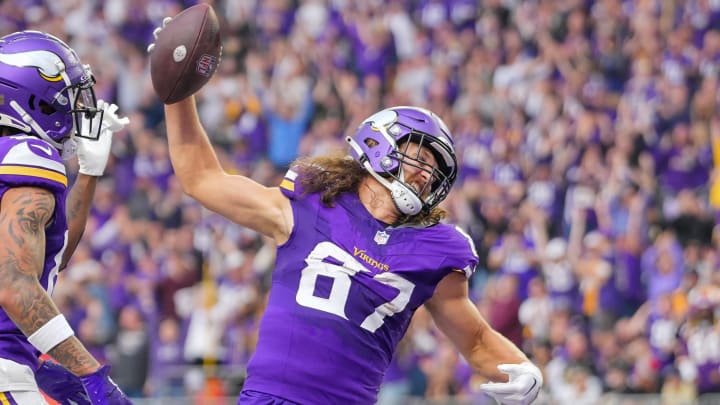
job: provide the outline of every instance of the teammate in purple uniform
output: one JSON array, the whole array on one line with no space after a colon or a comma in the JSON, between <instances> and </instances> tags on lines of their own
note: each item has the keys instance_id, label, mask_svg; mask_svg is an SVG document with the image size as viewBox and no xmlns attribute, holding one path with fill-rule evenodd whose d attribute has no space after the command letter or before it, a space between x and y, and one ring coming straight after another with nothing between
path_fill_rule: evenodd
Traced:
<instances>
[{"instance_id":1,"label":"teammate in purple uniform","mask_svg":"<svg viewBox=\"0 0 720 405\"><path fill-rule=\"evenodd\" d=\"M108 376L108 366L102 367L77 338L50 298L59 272L66 264L82 235L98 176L102 175L107 162L112 134L128 123L127 118L119 119L115 112L117 105L96 101L93 90L94 79L88 66L82 65L76 53L62 41L48 34L35 31L23 31L0 37L0 404L45 404L38 387L62 404L130 404L128 400ZM68 181L63 160L71 157L78 154L79 174L71 191L67 191ZM56 362L38 362L41 352L50 355Z\"/></svg>"},{"instance_id":2,"label":"teammate in purple uniform","mask_svg":"<svg viewBox=\"0 0 720 405\"><path fill-rule=\"evenodd\" d=\"M543 381L541 373L516 346L491 328L468 298L468 280L478 261L471 239L457 228L440 222L445 213L437 206L448 194L458 172L450 131L440 119L430 111L413 107L394 107L378 112L364 121L353 136L346 138L351 146L350 156L326 156L296 161L279 187L265 187L244 176L230 175L222 169L198 118L194 97L164 107L172 166L185 191L204 206L241 225L273 238L277 244L277 257L268 304L260 326L258 346L248 365L248 376L238 402L244 404L373 404L397 343L405 333L415 309L425 304L440 329L448 336L477 372L493 381L482 386L484 390L504 404L529 404L535 399Z\"/></svg>"}]
</instances>

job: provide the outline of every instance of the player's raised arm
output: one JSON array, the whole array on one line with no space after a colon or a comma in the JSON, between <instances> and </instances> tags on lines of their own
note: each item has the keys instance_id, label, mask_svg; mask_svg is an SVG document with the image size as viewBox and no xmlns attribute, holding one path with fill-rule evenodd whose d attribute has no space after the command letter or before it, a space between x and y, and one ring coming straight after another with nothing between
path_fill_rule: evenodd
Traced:
<instances>
[{"instance_id":1,"label":"player's raised arm","mask_svg":"<svg viewBox=\"0 0 720 405\"><path fill-rule=\"evenodd\" d=\"M292 212L290 204L277 187L266 187L244 176L230 175L224 171L201 124L192 94L201 88L215 71L221 48L216 30L217 20L214 12L205 5L199 5L187 9L173 19L165 19L162 27L155 31L156 42L149 46L153 86L158 96L165 104L165 115L170 157L176 175L184 191L207 208L237 223L274 238L278 244L286 241L292 227Z\"/></svg>"},{"instance_id":2,"label":"player's raised arm","mask_svg":"<svg viewBox=\"0 0 720 405\"><path fill-rule=\"evenodd\" d=\"M64 252L60 270L64 269L78 245L84 232L95 192L98 178L104 174L109 158L113 134L121 130L130 122L128 117L119 117L116 112L118 108L116 104L98 100L98 109L102 111L102 120L95 125L100 125L98 139L92 139L81 137L76 137L77 151L79 170L77 178L68 194L66 206L66 214L68 225L68 239L67 246ZM88 124L88 128L92 126Z\"/></svg>"},{"instance_id":3,"label":"player's raised arm","mask_svg":"<svg viewBox=\"0 0 720 405\"><path fill-rule=\"evenodd\" d=\"M274 238L279 243L285 242L292 228L292 213L289 201L283 196L277 187L266 187L244 176L230 175L223 170L207 137L198 119L194 96L165 107L165 113L170 156L175 173L185 192L207 208L224 216L237 223Z\"/></svg>"}]
</instances>

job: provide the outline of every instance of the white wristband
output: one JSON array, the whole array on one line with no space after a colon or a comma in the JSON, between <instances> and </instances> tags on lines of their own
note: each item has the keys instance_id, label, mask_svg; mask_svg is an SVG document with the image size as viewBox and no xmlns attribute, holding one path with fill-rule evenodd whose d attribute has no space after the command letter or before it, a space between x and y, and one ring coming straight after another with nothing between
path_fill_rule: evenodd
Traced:
<instances>
[{"instance_id":1,"label":"white wristband","mask_svg":"<svg viewBox=\"0 0 720 405\"><path fill-rule=\"evenodd\" d=\"M28 337L28 341L41 352L46 354L56 346L68 338L74 335L74 332L63 315L59 314L50 320Z\"/></svg>"}]
</instances>

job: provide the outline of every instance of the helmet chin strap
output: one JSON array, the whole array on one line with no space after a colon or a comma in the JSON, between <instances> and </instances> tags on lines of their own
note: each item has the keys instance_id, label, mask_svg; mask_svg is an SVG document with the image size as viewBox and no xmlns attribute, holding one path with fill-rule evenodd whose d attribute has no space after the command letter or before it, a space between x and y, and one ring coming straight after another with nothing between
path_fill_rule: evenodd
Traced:
<instances>
[{"instance_id":1,"label":"helmet chin strap","mask_svg":"<svg viewBox=\"0 0 720 405\"><path fill-rule=\"evenodd\" d=\"M392 198L394 203L401 213L411 216L417 214L421 211L423 204L419 197L407 186L403 182L395 181L389 184Z\"/></svg>"},{"instance_id":2,"label":"helmet chin strap","mask_svg":"<svg viewBox=\"0 0 720 405\"><path fill-rule=\"evenodd\" d=\"M402 180L404 176L400 172L399 180L391 182L386 179L375 172L368 161L365 161L363 165L370 174L381 184L385 187L390 190L391 194L392 200L395 205L402 214L410 216L418 214L421 211L423 204L421 200L410 187L405 184Z\"/></svg>"},{"instance_id":3,"label":"helmet chin strap","mask_svg":"<svg viewBox=\"0 0 720 405\"><path fill-rule=\"evenodd\" d=\"M420 212L423 206L423 203L412 188L406 184L404 176L404 169L400 166L397 178L397 180L390 183L390 189L392 198L394 203L401 213L411 216Z\"/></svg>"},{"instance_id":4,"label":"helmet chin strap","mask_svg":"<svg viewBox=\"0 0 720 405\"><path fill-rule=\"evenodd\" d=\"M390 182L385 178L379 175L372 167L367 159L359 159L368 173L390 191L393 202L398 209L402 214L410 216L418 214L423 207L423 203L411 188L404 183L404 173L400 167L399 181ZM360 157L365 156L365 154L353 138L348 136L346 140Z\"/></svg>"}]
</instances>

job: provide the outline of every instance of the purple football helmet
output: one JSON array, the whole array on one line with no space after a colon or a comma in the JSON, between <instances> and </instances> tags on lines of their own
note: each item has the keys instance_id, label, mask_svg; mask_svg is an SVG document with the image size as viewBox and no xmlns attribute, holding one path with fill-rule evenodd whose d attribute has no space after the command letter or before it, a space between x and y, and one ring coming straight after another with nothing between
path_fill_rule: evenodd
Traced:
<instances>
[{"instance_id":1,"label":"purple football helmet","mask_svg":"<svg viewBox=\"0 0 720 405\"><path fill-rule=\"evenodd\" d=\"M378 112L363 121L353 136L345 138L351 144L351 156L362 164L366 170L391 191L394 202L403 214L414 215L423 210L427 212L436 206L446 198L457 176L457 163L450 131L442 120L432 112L423 108L407 106L396 106ZM404 181L403 164L414 166L427 172L430 176L430 180L422 190L417 190ZM408 142L412 142L429 149L433 154L438 164L437 168L432 167L420 158L419 153L411 155L406 153Z\"/></svg>"},{"instance_id":2,"label":"purple football helmet","mask_svg":"<svg viewBox=\"0 0 720 405\"><path fill-rule=\"evenodd\" d=\"M10 127L22 132L40 137L60 150L67 148L68 141L73 135L90 138L98 138L100 125L93 125L93 121L102 120L102 112L98 113L93 87L95 81L88 65L82 65L75 51L59 39L51 35L37 31L21 31L0 38L0 95L4 98L0 105L0 126Z\"/></svg>"}]
</instances>

